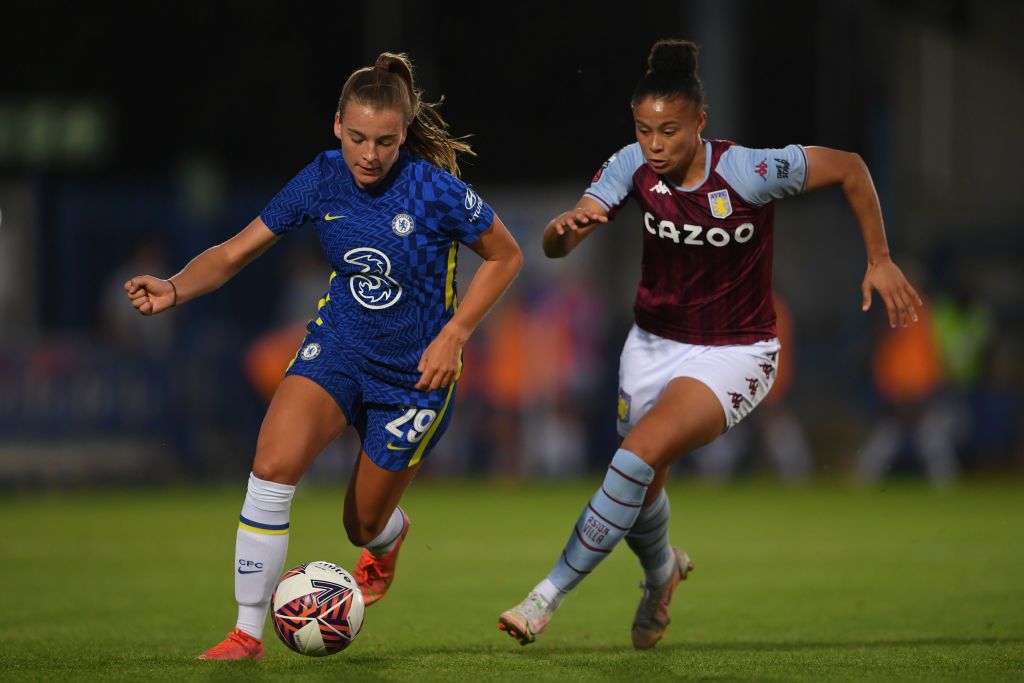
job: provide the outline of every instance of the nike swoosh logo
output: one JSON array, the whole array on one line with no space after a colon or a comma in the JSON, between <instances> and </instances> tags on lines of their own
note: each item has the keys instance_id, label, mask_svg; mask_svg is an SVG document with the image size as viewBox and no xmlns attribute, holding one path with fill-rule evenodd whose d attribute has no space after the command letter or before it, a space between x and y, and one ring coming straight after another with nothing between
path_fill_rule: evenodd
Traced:
<instances>
[{"instance_id":1,"label":"nike swoosh logo","mask_svg":"<svg viewBox=\"0 0 1024 683\"><path fill-rule=\"evenodd\" d=\"M259 573L263 571L264 570L246 570L238 569L238 573L241 574L246 574Z\"/></svg>"},{"instance_id":2,"label":"nike swoosh logo","mask_svg":"<svg viewBox=\"0 0 1024 683\"><path fill-rule=\"evenodd\" d=\"M385 446L388 450L399 451L411 450L413 447L403 447L395 446L391 443L389 443Z\"/></svg>"},{"instance_id":3,"label":"nike swoosh logo","mask_svg":"<svg viewBox=\"0 0 1024 683\"><path fill-rule=\"evenodd\" d=\"M333 216L329 213L328 213L324 216L325 221L331 221L344 218L347 216L341 215Z\"/></svg>"}]
</instances>

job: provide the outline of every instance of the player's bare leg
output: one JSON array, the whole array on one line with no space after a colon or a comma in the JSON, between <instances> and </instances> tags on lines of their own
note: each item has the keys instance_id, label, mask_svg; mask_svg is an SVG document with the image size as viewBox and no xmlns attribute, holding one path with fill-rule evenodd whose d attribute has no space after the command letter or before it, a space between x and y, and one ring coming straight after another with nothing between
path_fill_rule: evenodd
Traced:
<instances>
[{"instance_id":1,"label":"player's bare leg","mask_svg":"<svg viewBox=\"0 0 1024 683\"><path fill-rule=\"evenodd\" d=\"M263 659L262 634L271 595L283 568L287 550L290 507L294 486L313 460L347 426L345 416L331 396L316 383L304 377L289 374L279 385L260 430L252 472L236 538L235 592L239 610L236 627L222 642L200 655L203 660Z\"/></svg>"},{"instance_id":2,"label":"player's bare leg","mask_svg":"<svg viewBox=\"0 0 1024 683\"><path fill-rule=\"evenodd\" d=\"M399 551L409 529L409 518L397 504L418 470L419 464L397 471L386 470L375 464L365 452L360 451L345 498L344 524L350 541L355 545L364 547L353 574L363 594L365 604L369 606L384 596L393 582Z\"/></svg>"}]
</instances>

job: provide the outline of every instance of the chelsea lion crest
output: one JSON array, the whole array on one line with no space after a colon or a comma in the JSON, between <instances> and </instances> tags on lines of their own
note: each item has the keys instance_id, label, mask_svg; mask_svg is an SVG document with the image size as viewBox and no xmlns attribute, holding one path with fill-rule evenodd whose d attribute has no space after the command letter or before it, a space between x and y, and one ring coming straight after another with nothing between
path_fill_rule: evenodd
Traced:
<instances>
[{"instance_id":1,"label":"chelsea lion crest","mask_svg":"<svg viewBox=\"0 0 1024 683\"><path fill-rule=\"evenodd\" d=\"M415 225L414 219L411 215L404 213L399 213L393 218L391 226L394 233L401 237L405 237L413 232Z\"/></svg>"},{"instance_id":2,"label":"chelsea lion crest","mask_svg":"<svg viewBox=\"0 0 1024 683\"><path fill-rule=\"evenodd\" d=\"M320 354L321 348L319 344L315 342L312 342L305 345L300 352L300 358L305 361L313 360Z\"/></svg>"}]
</instances>

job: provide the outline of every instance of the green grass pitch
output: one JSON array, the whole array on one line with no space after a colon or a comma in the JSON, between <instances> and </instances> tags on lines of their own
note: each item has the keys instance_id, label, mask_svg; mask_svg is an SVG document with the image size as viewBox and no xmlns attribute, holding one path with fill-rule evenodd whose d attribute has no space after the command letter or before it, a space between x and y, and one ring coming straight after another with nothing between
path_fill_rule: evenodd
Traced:
<instances>
[{"instance_id":1,"label":"green grass pitch","mask_svg":"<svg viewBox=\"0 0 1024 683\"><path fill-rule=\"evenodd\" d=\"M3 617L0 621L0 680L418 681L821 680L977 681L1024 680L1024 487L1019 483L969 483L944 492L909 483L860 490L831 484L789 489L756 482L715 488L678 480L670 483L673 542L688 549L697 567L676 595L672 625L657 649L636 653L630 646L629 627L639 594L640 568L624 543L574 592L536 643L523 648L495 627L497 615L522 597L553 563L595 481L560 484L518 484L416 481L403 501L413 521L391 594L367 610L364 629L349 651L319 660L290 653L268 627L266 661L206 664L193 658L233 627L233 543L245 480L235 489L5 495L1 500ZM351 569L358 555L342 535L342 485L335 488L301 486L293 506L288 565L324 558Z\"/></svg>"}]
</instances>

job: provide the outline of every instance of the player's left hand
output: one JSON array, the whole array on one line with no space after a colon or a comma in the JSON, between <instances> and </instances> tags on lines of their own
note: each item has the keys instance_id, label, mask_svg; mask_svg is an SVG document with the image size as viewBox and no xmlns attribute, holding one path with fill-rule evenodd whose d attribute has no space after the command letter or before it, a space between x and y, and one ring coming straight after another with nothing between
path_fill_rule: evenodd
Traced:
<instances>
[{"instance_id":1,"label":"player's left hand","mask_svg":"<svg viewBox=\"0 0 1024 683\"><path fill-rule=\"evenodd\" d=\"M463 345L467 336L449 322L428 346L422 355L417 369L423 374L415 386L418 391L432 391L449 386L456 378Z\"/></svg>"},{"instance_id":2,"label":"player's left hand","mask_svg":"<svg viewBox=\"0 0 1024 683\"><path fill-rule=\"evenodd\" d=\"M886 258L873 262L869 262L866 274L862 284L862 293L863 297L862 310L867 312L871 305L871 291L876 289L886 306L890 327L895 328L898 322L901 327L905 327L911 322L917 322L918 318L915 306L923 306L923 301L899 269L891 259Z\"/></svg>"}]
</instances>

